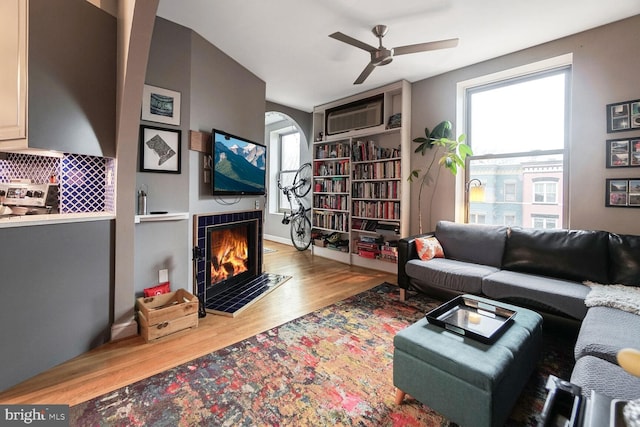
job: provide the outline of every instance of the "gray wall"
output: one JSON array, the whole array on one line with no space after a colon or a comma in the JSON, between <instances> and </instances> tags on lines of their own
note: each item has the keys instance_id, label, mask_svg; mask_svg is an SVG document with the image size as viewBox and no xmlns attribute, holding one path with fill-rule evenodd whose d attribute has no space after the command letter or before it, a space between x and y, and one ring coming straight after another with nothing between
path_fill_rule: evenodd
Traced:
<instances>
[{"instance_id":1,"label":"gray wall","mask_svg":"<svg viewBox=\"0 0 640 427\"><path fill-rule=\"evenodd\" d=\"M74 153L108 157L115 157L116 52L117 22L114 17L83 0L34 0L29 3L29 29L28 136L30 148L52 149L67 153Z\"/></svg>"},{"instance_id":2,"label":"gray wall","mask_svg":"<svg viewBox=\"0 0 640 427\"><path fill-rule=\"evenodd\" d=\"M0 229L1 240L3 244L0 250L0 343L0 358L2 365L0 372L0 391L91 349L109 339L111 319L111 294L113 287L113 221L91 222L9 228Z\"/></svg>"},{"instance_id":3,"label":"gray wall","mask_svg":"<svg viewBox=\"0 0 640 427\"><path fill-rule=\"evenodd\" d=\"M180 127L160 123L141 121L142 124L181 131L181 174L145 172L138 172L136 178L138 189L146 186L148 197L148 211L189 212L189 172L191 167L188 148L190 107L190 74L191 30L161 18L156 18L149 56L145 84L181 92L181 116ZM184 288L190 290L189 281L189 266L190 260L188 246L189 220L176 221L144 222L135 225L135 294L139 296L143 289L158 284L158 269L168 269L172 289Z\"/></svg>"},{"instance_id":4,"label":"gray wall","mask_svg":"<svg viewBox=\"0 0 640 427\"><path fill-rule=\"evenodd\" d=\"M572 78L569 174L569 210L568 227L576 229L602 229L619 233L640 234L640 223L637 209L627 208L605 208L605 178L628 177L640 177L640 170L635 168L614 170L605 168L605 139L619 138L627 136L639 136L638 131L606 134L605 104L640 98L640 87L638 83L638 70L640 66L640 15L622 21L438 76L414 83L412 101L412 137L422 135L425 126L431 128L442 120L456 120L456 83L462 81L531 63L568 53L573 53L573 69ZM438 219L454 219L454 178L447 172L443 172L435 195L431 225L424 224L425 231L432 229ZM418 233L417 208L417 184L412 187L411 232ZM544 138L544 125L532 124L531 128L522 132L540 132L540 138ZM412 158L412 170L424 164L424 159L414 154ZM429 207L423 200L425 213Z\"/></svg>"},{"instance_id":5,"label":"gray wall","mask_svg":"<svg viewBox=\"0 0 640 427\"><path fill-rule=\"evenodd\" d=\"M192 281L193 214L231 211L254 210L256 199L263 208L264 197L213 197L210 192L210 184L204 183L203 174L204 153L189 150L189 130L206 131L216 128L259 142L263 140L265 101L265 83L192 30L158 17L154 29L146 78L147 84L181 92L182 168L181 174L137 173L137 188L147 185L149 210L162 210L172 212L189 212L189 220L139 223L136 227L135 258L135 288L137 295L146 287L158 284L158 269L168 268L172 289L183 288L192 291ZM142 123L171 129L177 127L151 122Z\"/></svg>"}]
</instances>

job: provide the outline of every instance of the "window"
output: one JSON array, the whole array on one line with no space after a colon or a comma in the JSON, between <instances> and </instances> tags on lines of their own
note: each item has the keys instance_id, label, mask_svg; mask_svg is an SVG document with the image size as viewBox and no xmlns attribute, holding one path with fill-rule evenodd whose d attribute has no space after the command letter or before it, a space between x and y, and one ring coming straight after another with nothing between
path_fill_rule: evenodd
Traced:
<instances>
[{"instance_id":1,"label":"window","mask_svg":"<svg viewBox=\"0 0 640 427\"><path fill-rule=\"evenodd\" d=\"M538 229L553 229L558 228L558 218L554 217L538 216L534 215L532 219L532 227Z\"/></svg>"},{"instance_id":2,"label":"window","mask_svg":"<svg viewBox=\"0 0 640 427\"><path fill-rule=\"evenodd\" d=\"M488 224L504 224L526 226L536 223L545 228L562 226L564 214L564 180L567 140L570 66L564 66L512 77L494 79L489 83L461 84L464 88L465 111L465 134L474 154L469 158L465 172L465 181L478 178L485 187L485 200L468 202L468 212L483 212ZM543 214L554 218L544 218L544 221L534 220L534 207L540 204L546 204ZM469 221L477 222L476 217L470 214Z\"/></svg>"},{"instance_id":3,"label":"window","mask_svg":"<svg viewBox=\"0 0 640 427\"><path fill-rule=\"evenodd\" d=\"M536 203L557 204L557 182L534 182L534 193L533 202Z\"/></svg>"},{"instance_id":4,"label":"window","mask_svg":"<svg viewBox=\"0 0 640 427\"><path fill-rule=\"evenodd\" d=\"M506 226L512 226L516 225L516 216L517 215L508 213L504 215L504 219L503 224Z\"/></svg>"},{"instance_id":5,"label":"window","mask_svg":"<svg viewBox=\"0 0 640 427\"><path fill-rule=\"evenodd\" d=\"M486 219L484 214L475 213L471 212L469 216L469 223L478 224L484 224L486 223Z\"/></svg>"},{"instance_id":6,"label":"window","mask_svg":"<svg viewBox=\"0 0 640 427\"><path fill-rule=\"evenodd\" d=\"M278 144L279 152L278 178L283 187L292 185L296 173L300 165L300 132L294 132L280 135ZM291 209L287 198L282 191L279 191L278 206L278 212L284 212ZM297 210L297 204L295 199L292 194L292 208Z\"/></svg>"},{"instance_id":7,"label":"window","mask_svg":"<svg viewBox=\"0 0 640 427\"><path fill-rule=\"evenodd\" d=\"M505 182L504 185L504 201L507 202L512 202L516 201L516 182Z\"/></svg>"}]
</instances>

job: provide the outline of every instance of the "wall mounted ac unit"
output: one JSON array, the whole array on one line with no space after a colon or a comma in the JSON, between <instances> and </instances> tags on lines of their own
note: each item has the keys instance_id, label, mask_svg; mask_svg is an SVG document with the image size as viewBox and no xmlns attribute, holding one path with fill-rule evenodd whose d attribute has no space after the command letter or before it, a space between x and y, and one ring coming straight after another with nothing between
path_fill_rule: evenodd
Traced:
<instances>
[{"instance_id":1,"label":"wall mounted ac unit","mask_svg":"<svg viewBox=\"0 0 640 427\"><path fill-rule=\"evenodd\" d=\"M331 135L350 131L360 129L376 126L383 124L383 95L365 99L331 109L326 112L326 128L327 135Z\"/></svg>"}]
</instances>

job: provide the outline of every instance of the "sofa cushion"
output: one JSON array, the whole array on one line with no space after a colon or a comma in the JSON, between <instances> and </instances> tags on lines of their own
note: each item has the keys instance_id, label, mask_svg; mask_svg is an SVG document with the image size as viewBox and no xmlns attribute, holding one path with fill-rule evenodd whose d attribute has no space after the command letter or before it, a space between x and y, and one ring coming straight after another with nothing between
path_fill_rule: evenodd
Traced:
<instances>
[{"instance_id":1,"label":"sofa cushion","mask_svg":"<svg viewBox=\"0 0 640 427\"><path fill-rule=\"evenodd\" d=\"M634 376L626 372L619 366L593 356L584 356L577 360L572 373L570 381L582 387L582 395L589 398L592 390L614 399L631 400L640 398L640 378Z\"/></svg>"},{"instance_id":2,"label":"sofa cushion","mask_svg":"<svg viewBox=\"0 0 640 427\"><path fill-rule=\"evenodd\" d=\"M601 231L550 229L541 230L537 229L512 228L506 243L502 265L503 269L576 281L590 280L601 283L608 283L609 233Z\"/></svg>"},{"instance_id":3,"label":"sofa cushion","mask_svg":"<svg viewBox=\"0 0 640 427\"><path fill-rule=\"evenodd\" d=\"M582 323L574 350L576 360L588 354L617 364L616 356L619 350L627 347L640 349L640 316L609 307L594 307L589 309Z\"/></svg>"},{"instance_id":4,"label":"sofa cushion","mask_svg":"<svg viewBox=\"0 0 640 427\"><path fill-rule=\"evenodd\" d=\"M610 281L605 283L630 285L631 286L640 286L640 236L626 235L620 235L613 233L609 233Z\"/></svg>"},{"instance_id":5,"label":"sofa cushion","mask_svg":"<svg viewBox=\"0 0 640 427\"><path fill-rule=\"evenodd\" d=\"M457 292L464 292L477 294L481 293L482 283L482 278L497 271L497 268L489 266L463 262L444 258L435 258L428 261L417 260L415 259L408 261L405 267L406 272L409 277L422 284L429 286L433 286Z\"/></svg>"},{"instance_id":6,"label":"sofa cushion","mask_svg":"<svg viewBox=\"0 0 640 427\"><path fill-rule=\"evenodd\" d=\"M436 227L435 236L441 244L446 258L478 264L481 264L500 268L502 261L503 254L508 228L503 226L467 224L456 223L448 221L439 221Z\"/></svg>"},{"instance_id":7,"label":"sofa cushion","mask_svg":"<svg viewBox=\"0 0 640 427\"><path fill-rule=\"evenodd\" d=\"M543 276L534 275L504 270L483 277L482 288L483 294L493 299L509 299L537 303L578 319L583 319L587 311L584 300L591 288L581 283Z\"/></svg>"}]
</instances>

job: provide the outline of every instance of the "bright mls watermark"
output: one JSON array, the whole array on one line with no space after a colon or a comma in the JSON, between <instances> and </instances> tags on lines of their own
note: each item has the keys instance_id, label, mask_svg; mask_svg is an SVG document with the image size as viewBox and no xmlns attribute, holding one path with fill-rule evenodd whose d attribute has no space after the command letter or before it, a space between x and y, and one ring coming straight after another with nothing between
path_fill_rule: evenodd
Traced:
<instances>
[{"instance_id":1,"label":"bright mls watermark","mask_svg":"<svg viewBox=\"0 0 640 427\"><path fill-rule=\"evenodd\" d=\"M22 425L49 426L69 426L69 405L0 405L0 424L3 426L18 426Z\"/></svg>"}]
</instances>

